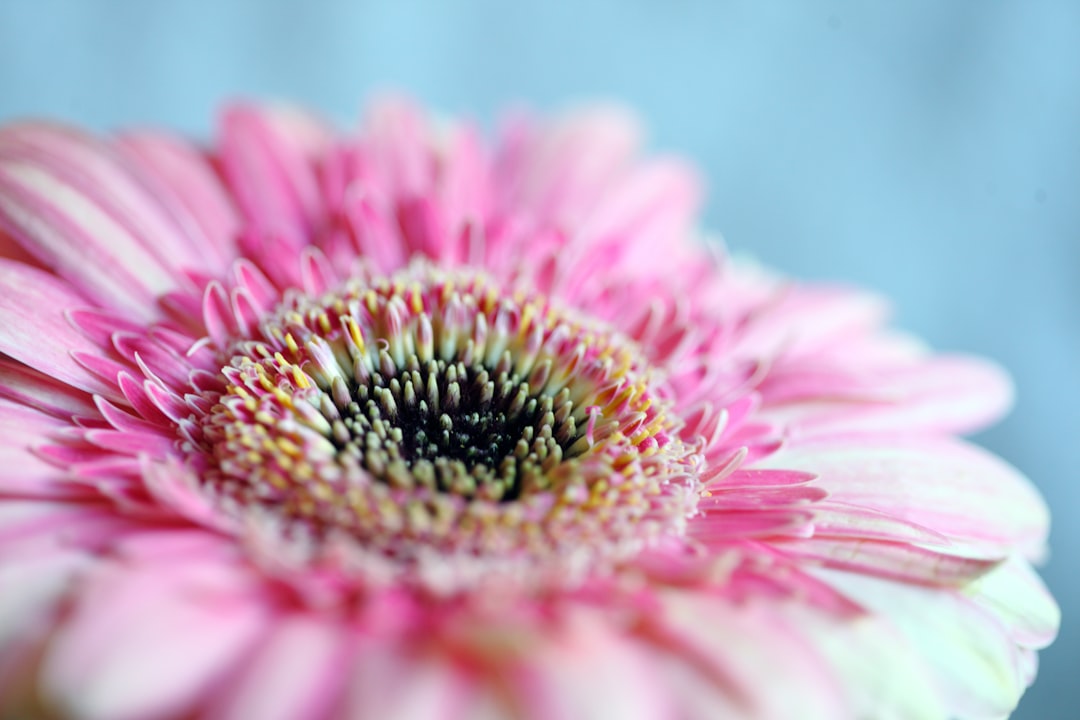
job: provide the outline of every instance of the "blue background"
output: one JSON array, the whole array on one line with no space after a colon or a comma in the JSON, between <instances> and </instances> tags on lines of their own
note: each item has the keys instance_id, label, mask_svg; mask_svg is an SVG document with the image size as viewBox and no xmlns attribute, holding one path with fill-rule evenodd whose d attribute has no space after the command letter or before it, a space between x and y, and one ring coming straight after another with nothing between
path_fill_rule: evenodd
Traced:
<instances>
[{"instance_id":1,"label":"blue background","mask_svg":"<svg viewBox=\"0 0 1080 720\"><path fill-rule=\"evenodd\" d=\"M986 354L1012 368L1020 390L1015 413L979 439L1028 473L1043 490L1055 513L1053 556L1044 574L1066 613L1060 640L1042 655L1041 675L1015 717L1068 718L1080 707L1080 578L1073 552L1080 548L1080 457L1080 45L1080 1L714 2L687 0L582 0L574 3L446 2L121 2L0 0L0 119L30 115L59 116L101 129L152 122L207 136L217 104L235 94L291 98L314 106L343 122L352 122L364 99L381 88L404 89L444 112L468 114L489 123L508 102L521 101L546 111L600 96L625 102L641 113L650 129L650 146L682 153L698 162L710 188L703 222L731 245L796 276L848 281L873 287L894 298L897 322L943 348Z\"/></svg>"}]
</instances>

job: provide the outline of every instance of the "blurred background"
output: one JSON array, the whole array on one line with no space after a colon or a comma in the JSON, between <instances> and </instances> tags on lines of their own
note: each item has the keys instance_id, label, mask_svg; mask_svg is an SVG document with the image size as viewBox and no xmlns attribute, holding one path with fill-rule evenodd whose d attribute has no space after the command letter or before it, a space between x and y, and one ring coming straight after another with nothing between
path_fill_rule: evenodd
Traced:
<instances>
[{"instance_id":1,"label":"blurred background","mask_svg":"<svg viewBox=\"0 0 1080 720\"><path fill-rule=\"evenodd\" d=\"M0 0L0 120L31 115L56 116L101 129L153 123L209 137L218 103L234 95L285 97L314 106L344 124L353 123L366 97L381 89L402 89L446 113L467 114L489 125L509 103L550 110L601 97L634 107L649 128L649 146L686 155L698 163L709 187L702 222L731 246L793 275L868 285L893 298L897 323L943 348L989 355L1013 370L1020 396L1012 416L977 439L1024 470L1041 487L1055 513L1052 556L1043 573L1066 613L1060 639L1041 656L1042 670L1015 718L1072 718L1080 705L1080 574L1071 553L1080 549L1080 246L1080 2L1031 0L944 2L937 0L761 3L708 0L577 0L571 3L443 2L197 1Z\"/></svg>"}]
</instances>

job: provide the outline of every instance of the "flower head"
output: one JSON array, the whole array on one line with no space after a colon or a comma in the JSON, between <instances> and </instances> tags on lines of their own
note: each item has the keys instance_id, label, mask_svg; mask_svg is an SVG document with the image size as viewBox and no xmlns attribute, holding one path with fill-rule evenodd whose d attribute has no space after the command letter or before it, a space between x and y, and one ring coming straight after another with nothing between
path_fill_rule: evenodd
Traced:
<instances>
[{"instance_id":1,"label":"flower head","mask_svg":"<svg viewBox=\"0 0 1080 720\"><path fill-rule=\"evenodd\" d=\"M547 123L518 118L489 146L467 124L435 124L405 102L378 103L359 132L343 136L300 111L239 106L225 112L218 141L207 150L157 130L99 138L68 127L33 122L0 129L0 559L0 708L5 713L110 720L153 718L510 717L533 718L975 718L1007 715L1035 674L1035 651L1054 638L1058 611L1031 568L1045 541L1048 514L1036 491L1008 464L954 436L994 420L1009 403L1009 383L995 367L977 359L932 354L913 339L882 328L883 304L860 291L788 282L695 238L691 225L697 187L690 171L671 159L638 160L634 124L614 111L598 110Z\"/></svg>"}]
</instances>

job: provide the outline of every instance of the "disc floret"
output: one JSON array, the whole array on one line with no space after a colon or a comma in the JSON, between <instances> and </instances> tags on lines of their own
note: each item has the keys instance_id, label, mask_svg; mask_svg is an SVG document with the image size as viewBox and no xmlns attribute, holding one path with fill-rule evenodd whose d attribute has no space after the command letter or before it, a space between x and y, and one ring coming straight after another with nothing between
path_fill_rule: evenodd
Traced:
<instances>
[{"instance_id":1,"label":"disc floret","mask_svg":"<svg viewBox=\"0 0 1080 720\"><path fill-rule=\"evenodd\" d=\"M238 340L224 352L224 392L210 392L199 452L210 464L202 474L206 488L239 508L256 508L319 535L343 533L367 549L406 563L424 553L544 558L582 549L616 559L682 528L697 503L699 454L679 438L658 377L632 342L604 326L533 295L505 293L483 276L444 271L419 263L389 277L359 277L321 299L294 293L264 320L256 337Z\"/></svg>"}]
</instances>

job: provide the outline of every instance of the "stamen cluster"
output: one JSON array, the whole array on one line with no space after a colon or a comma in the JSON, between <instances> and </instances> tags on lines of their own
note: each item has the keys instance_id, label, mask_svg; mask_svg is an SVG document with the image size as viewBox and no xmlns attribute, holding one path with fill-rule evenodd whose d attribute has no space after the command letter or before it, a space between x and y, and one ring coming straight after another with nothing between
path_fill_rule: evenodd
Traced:
<instances>
[{"instance_id":1,"label":"stamen cluster","mask_svg":"<svg viewBox=\"0 0 1080 720\"><path fill-rule=\"evenodd\" d=\"M637 550L665 533L679 533L697 504L699 454L679 438L656 377L631 342L604 327L550 306L543 298L505 294L481 276L454 274L419 263L391 277L355 279L325 298L291 295L261 326L258 337L238 340L227 350L226 391L208 393L199 452L211 465L203 474L207 489L240 509L255 507L316 533L341 532L389 557L407 560L422 552L545 556L586 547L607 557Z\"/></svg>"}]
</instances>

